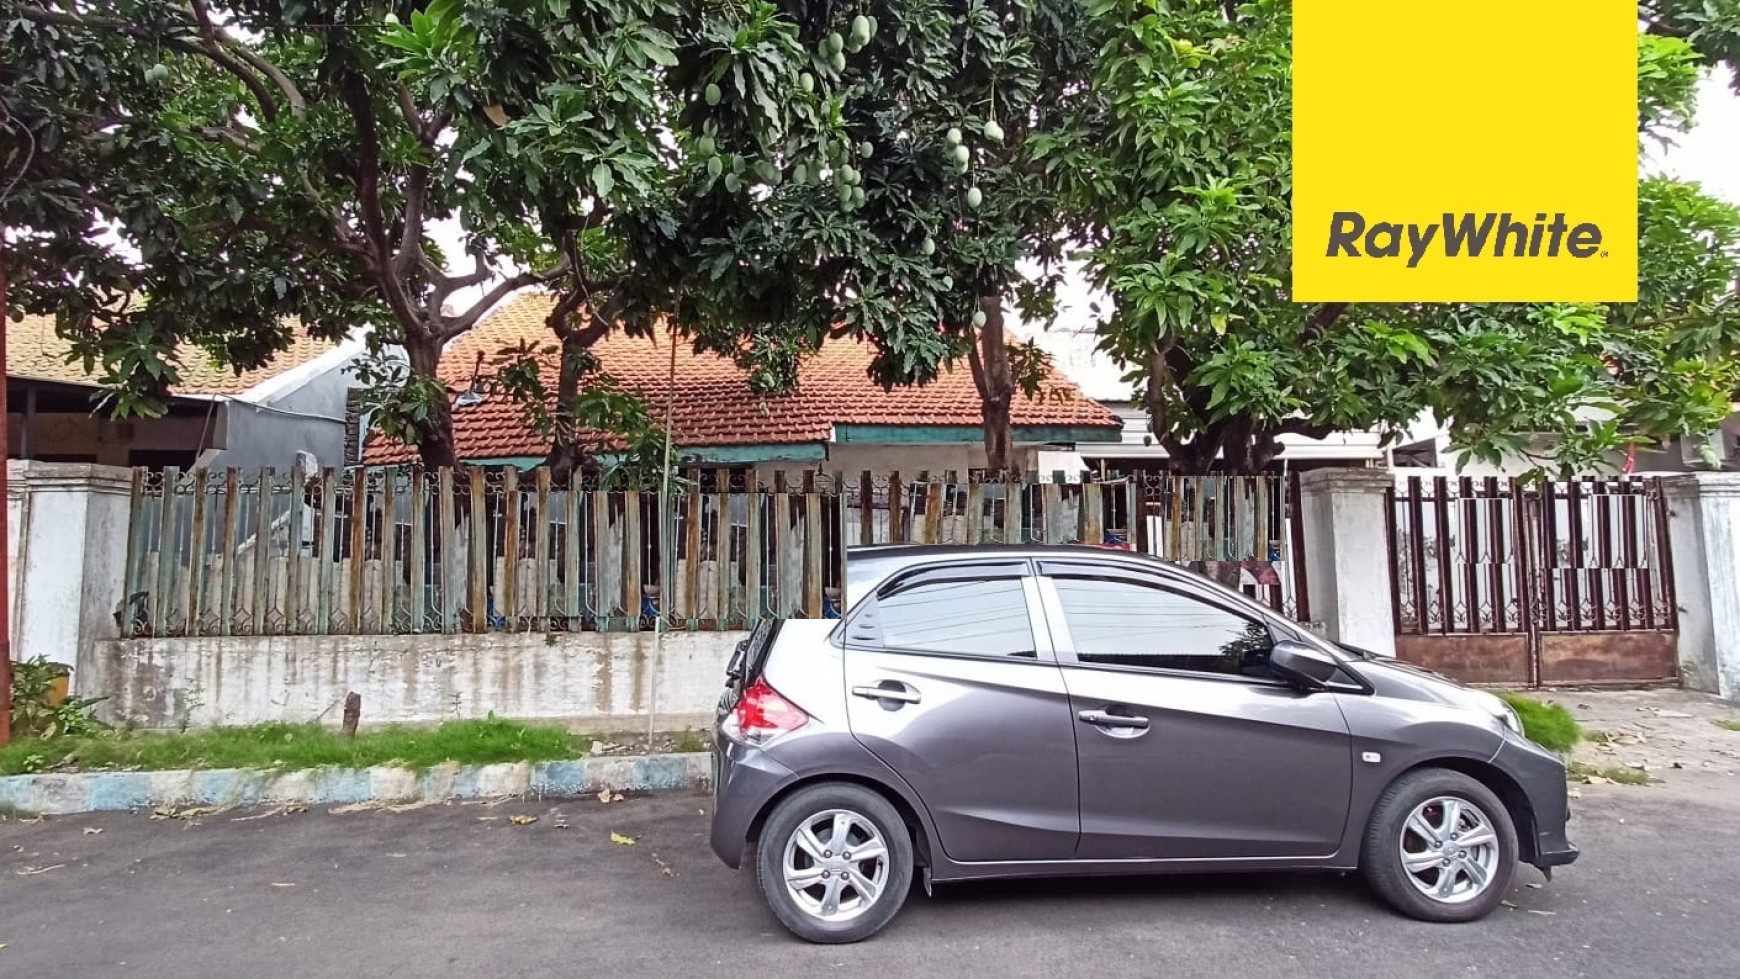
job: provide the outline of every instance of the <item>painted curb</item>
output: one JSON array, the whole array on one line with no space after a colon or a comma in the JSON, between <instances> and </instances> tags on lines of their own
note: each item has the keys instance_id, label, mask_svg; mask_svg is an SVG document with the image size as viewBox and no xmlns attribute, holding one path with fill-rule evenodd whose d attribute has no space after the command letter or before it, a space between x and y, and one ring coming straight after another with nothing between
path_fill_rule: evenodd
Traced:
<instances>
[{"instance_id":1,"label":"painted curb","mask_svg":"<svg viewBox=\"0 0 1740 979\"><path fill-rule=\"evenodd\" d=\"M710 754L703 752L466 766L450 763L420 772L385 765L359 769L328 768L280 772L249 769L188 770L21 775L0 777L0 808L38 814L55 815L174 806L227 807L294 804L311 805L424 802L521 796L581 796L608 788L623 791L669 790L705 786L712 774Z\"/></svg>"}]
</instances>

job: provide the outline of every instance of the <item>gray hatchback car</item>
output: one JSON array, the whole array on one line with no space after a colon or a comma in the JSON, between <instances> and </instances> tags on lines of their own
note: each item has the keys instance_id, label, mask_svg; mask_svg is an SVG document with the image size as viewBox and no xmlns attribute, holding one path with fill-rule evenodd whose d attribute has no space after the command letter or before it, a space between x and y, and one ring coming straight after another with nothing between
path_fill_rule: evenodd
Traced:
<instances>
[{"instance_id":1,"label":"gray hatchback car","mask_svg":"<svg viewBox=\"0 0 1740 979\"><path fill-rule=\"evenodd\" d=\"M1489 913L1502 900L1518 860L1546 869L1574 861L1562 760L1524 738L1517 718L1502 700L1408 665L1323 641L1245 597L1157 559L1089 547L895 547L850 551L844 619L765 622L736 650L719 707L711 844L728 866L751 865L772 912L796 935L815 942L852 942L877 933L902 907L912 884L1010 877L1227 871L1360 870L1378 894L1403 913L1430 921L1469 921Z\"/></svg>"}]
</instances>

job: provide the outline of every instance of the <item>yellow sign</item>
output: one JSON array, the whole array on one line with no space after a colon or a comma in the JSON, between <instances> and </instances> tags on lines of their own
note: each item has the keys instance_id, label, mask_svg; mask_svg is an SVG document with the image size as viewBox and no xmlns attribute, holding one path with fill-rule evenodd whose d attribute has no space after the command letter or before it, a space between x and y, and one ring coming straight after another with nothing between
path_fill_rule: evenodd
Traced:
<instances>
[{"instance_id":1,"label":"yellow sign","mask_svg":"<svg viewBox=\"0 0 1740 979\"><path fill-rule=\"evenodd\" d=\"M1637 293L1637 27L1635 3L1628 0L1459 0L1453 3L1400 3L1393 0L1295 0L1293 52L1293 299L1306 301L1633 301Z\"/></svg>"}]
</instances>

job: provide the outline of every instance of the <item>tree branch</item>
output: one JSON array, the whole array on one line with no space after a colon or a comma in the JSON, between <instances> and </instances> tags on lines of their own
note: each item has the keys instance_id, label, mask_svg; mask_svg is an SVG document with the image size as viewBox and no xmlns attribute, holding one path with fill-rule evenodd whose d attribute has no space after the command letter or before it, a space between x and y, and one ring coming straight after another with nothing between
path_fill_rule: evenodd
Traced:
<instances>
[{"instance_id":1,"label":"tree branch","mask_svg":"<svg viewBox=\"0 0 1740 979\"><path fill-rule=\"evenodd\" d=\"M144 27L116 18L93 17L25 6L16 13L22 19L34 23L88 30L110 31L136 40L158 44L183 53L204 57L239 80L259 102L262 117L269 121L277 117L279 110L277 101L268 85L244 63L226 52L218 43L203 39L198 43L185 37L163 36ZM199 24L187 23L182 26L198 33Z\"/></svg>"},{"instance_id":2,"label":"tree branch","mask_svg":"<svg viewBox=\"0 0 1740 979\"><path fill-rule=\"evenodd\" d=\"M265 76L277 87L289 104L292 117L303 118L306 114L306 101L299 89L281 69L238 40L226 37L224 46Z\"/></svg>"},{"instance_id":3,"label":"tree branch","mask_svg":"<svg viewBox=\"0 0 1740 979\"><path fill-rule=\"evenodd\" d=\"M1337 430L1335 426L1310 422L1304 418L1295 417L1283 420L1272 428L1273 432L1277 434L1294 434L1316 439L1322 439L1334 434Z\"/></svg>"},{"instance_id":4,"label":"tree branch","mask_svg":"<svg viewBox=\"0 0 1740 979\"><path fill-rule=\"evenodd\" d=\"M403 226L397 252L393 259L392 266L395 275L402 278L409 273L416 264L419 257L423 257L422 242L424 215L428 193L429 171L427 166L419 164L411 167L405 192Z\"/></svg>"},{"instance_id":5,"label":"tree branch","mask_svg":"<svg viewBox=\"0 0 1740 979\"><path fill-rule=\"evenodd\" d=\"M1322 335L1349 307L1351 303L1343 302L1323 303L1307 318L1305 332L1307 339L1314 339Z\"/></svg>"},{"instance_id":6,"label":"tree branch","mask_svg":"<svg viewBox=\"0 0 1740 979\"><path fill-rule=\"evenodd\" d=\"M466 332L487 312L509 295L518 290L545 282L559 275L562 271L553 270L549 273L524 272L504 280L475 302L466 312L454 317L444 319L436 331L437 338L444 343ZM558 269L565 269L565 262Z\"/></svg>"},{"instance_id":7,"label":"tree branch","mask_svg":"<svg viewBox=\"0 0 1740 979\"><path fill-rule=\"evenodd\" d=\"M252 154L259 152L259 146L243 134L229 127L201 127L196 131L202 136L210 140L227 144L245 153Z\"/></svg>"}]
</instances>

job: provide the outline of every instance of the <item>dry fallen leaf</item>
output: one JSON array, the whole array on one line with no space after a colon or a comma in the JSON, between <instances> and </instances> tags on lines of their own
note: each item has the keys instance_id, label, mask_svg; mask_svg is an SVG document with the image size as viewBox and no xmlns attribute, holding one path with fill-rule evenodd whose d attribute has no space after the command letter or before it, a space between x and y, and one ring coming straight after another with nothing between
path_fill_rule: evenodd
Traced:
<instances>
[{"instance_id":1,"label":"dry fallen leaf","mask_svg":"<svg viewBox=\"0 0 1740 979\"><path fill-rule=\"evenodd\" d=\"M386 855L390 858L405 858L407 855L404 853L389 853Z\"/></svg>"},{"instance_id":2,"label":"dry fallen leaf","mask_svg":"<svg viewBox=\"0 0 1740 979\"><path fill-rule=\"evenodd\" d=\"M1519 906L1508 900L1501 900L1501 905L1510 908L1515 909Z\"/></svg>"},{"instance_id":3,"label":"dry fallen leaf","mask_svg":"<svg viewBox=\"0 0 1740 979\"><path fill-rule=\"evenodd\" d=\"M297 885L292 882L274 882L269 885L276 888L292 888Z\"/></svg>"},{"instance_id":4,"label":"dry fallen leaf","mask_svg":"<svg viewBox=\"0 0 1740 979\"><path fill-rule=\"evenodd\" d=\"M102 828L90 827L83 828L84 835L99 835L104 831Z\"/></svg>"},{"instance_id":5,"label":"dry fallen leaf","mask_svg":"<svg viewBox=\"0 0 1740 979\"><path fill-rule=\"evenodd\" d=\"M516 825L523 826L532 824L538 821L538 817L522 815L515 815L510 817L510 822Z\"/></svg>"},{"instance_id":6,"label":"dry fallen leaf","mask_svg":"<svg viewBox=\"0 0 1740 979\"><path fill-rule=\"evenodd\" d=\"M66 864L59 864L40 868L26 867L16 873L21 876L31 876L43 874L59 869L64 868Z\"/></svg>"},{"instance_id":7,"label":"dry fallen leaf","mask_svg":"<svg viewBox=\"0 0 1740 979\"><path fill-rule=\"evenodd\" d=\"M1556 915L1556 912L1537 909L1526 909L1527 913L1545 916L1552 916Z\"/></svg>"},{"instance_id":8,"label":"dry fallen leaf","mask_svg":"<svg viewBox=\"0 0 1740 979\"><path fill-rule=\"evenodd\" d=\"M498 104L491 104L484 107L484 112L487 118L498 128L503 127L508 123L508 117L502 105Z\"/></svg>"},{"instance_id":9,"label":"dry fallen leaf","mask_svg":"<svg viewBox=\"0 0 1740 979\"><path fill-rule=\"evenodd\" d=\"M662 875L666 878L674 878L674 872L669 866L662 868Z\"/></svg>"},{"instance_id":10,"label":"dry fallen leaf","mask_svg":"<svg viewBox=\"0 0 1740 979\"><path fill-rule=\"evenodd\" d=\"M612 831L611 836L611 841L617 844L627 846L633 846L637 842L636 838L626 836Z\"/></svg>"},{"instance_id":11,"label":"dry fallen leaf","mask_svg":"<svg viewBox=\"0 0 1740 979\"><path fill-rule=\"evenodd\" d=\"M478 821L496 821L501 817L495 816L479 816L481 817L476 817Z\"/></svg>"}]
</instances>

